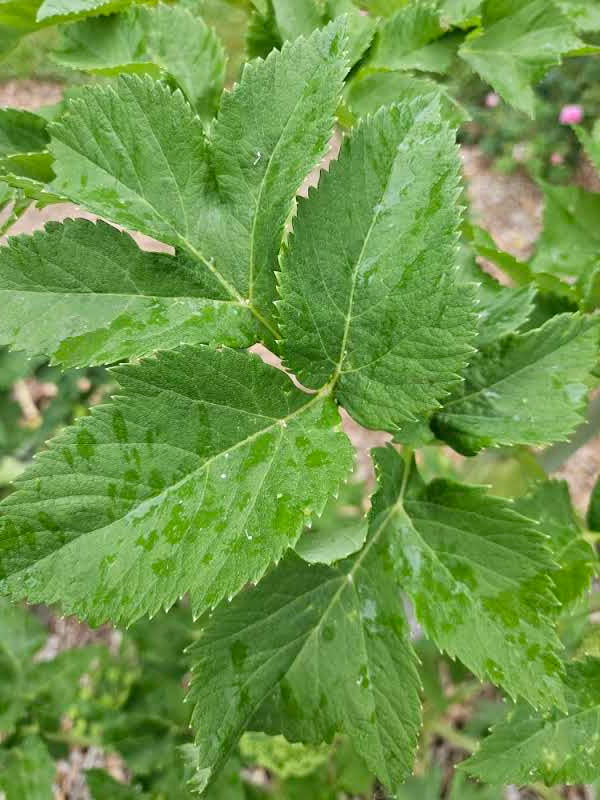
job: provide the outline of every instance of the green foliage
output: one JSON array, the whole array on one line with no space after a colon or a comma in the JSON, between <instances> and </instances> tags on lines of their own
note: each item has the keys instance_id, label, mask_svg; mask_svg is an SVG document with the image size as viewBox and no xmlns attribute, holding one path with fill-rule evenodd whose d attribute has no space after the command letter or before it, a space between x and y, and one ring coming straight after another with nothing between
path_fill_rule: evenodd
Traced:
<instances>
[{"instance_id":1,"label":"green foliage","mask_svg":"<svg viewBox=\"0 0 600 800\"><path fill-rule=\"evenodd\" d=\"M82 220L68 220L63 224L49 223L43 233L10 239L9 247L0 250L0 297L7 304L8 312L0 324L0 338L33 355L45 353L55 362L70 366L113 363L123 358L144 355L160 347L202 343L241 346L253 343L254 327L249 312L232 303L202 274L184 253L176 256L142 251L128 234L102 222L92 223ZM52 338L37 325L40 314L51 320Z\"/></svg>"},{"instance_id":2,"label":"green foliage","mask_svg":"<svg viewBox=\"0 0 600 800\"><path fill-rule=\"evenodd\" d=\"M24 740L21 745L8 749L0 749L0 790L8 800L48 800L52 795L52 787L55 775L55 766L44 743L38 737L32 736Z\"/></svg>"},{"instance_id":3,"label":"green foliage","mask_svg":"<svg viewBox=\"0 0 600 800\"><path fill-rule=\"evenodd\" d=\"M266 568L296 542L306 521L319 512L351 467L351 449L345 435L338 431L339 415L331 400L321 393L310 397L294 388L288 377L255 357L229 350L181 348L135 365L115 369L124 394L111 405L99 407L76 427L59 436L26 473L18 491L7 498L1 543L3 583L13 596L50 603L59 597L65 609L101 622L107 619L129 621L171 606L182 593L189 590L196 615L264 575ZM12 542L23 542L17 552Z\"/></svg>"},{"instance_id":4,"label":"green foliage","mask_svg":"<svg viewBox=\"0 0 600 800\"><path fill-rule=\"evenodd\" d=\"M546 445L555 441L566 440L582 420L591 372L598 357L598 321L575 314L560 314L541 327L523 334L511 334L480 350L473 358L465 374L465 380L434 418L433 427L436 434L464 454L473 455L485 447L503 445ZM545 397L545 403L534 402L539 397Z\"/></svg>"},{"instance_id":5,"label":"green foliage","mask_svg":"<svg viewBox=\"0 0 600 800\"><path fill-rule=\"evenodd\" d=\"M387 557L388 569L393 569L399 583L412 599L417 617L429 638L452 656L458 656L469 669L482 679L486 675L513 695L521 695L537 706L562 705L561 665L557 656L558 642L552 630L552 618L556 613L556 603L547 574L552 562L552 555L541 534L527 519L516 514L508 502L490 496L481 488L440 480L425 485L411 463L406 464L393 448L375 450L380 489L374 500L374 524L390 541Z\"/></svg>"},{"instance_id":6,"label":"green foliage","mask_svg":"<svg viewBox=\"0 0 600 800\"><path fill-rule=\"evenodd\" d=\"M154 9L141 6L122 14L89 19L66 28L62 45L54 55L59 64L87 72L109 75L130 72L145 72L159 78L162 69L175 81L201 116L212 118L224 85L226 61L224 50L214 31L199 17L182 8L160 5Z\"/></svg>"},{"instance_id":7,"label":"green foliage","mask_svg":"<svg viewBox=\"0 0 600 800\"><path fill-rule=\"evenodd\" d=\"M0 343L16 350L0 352L0 445L19 470L56 427L82 417L48 442L3 502L0 524L0 593L10 599L58 605L92 622L137 623L113 652L98 643L39 661L44 629L27 612L3 599L0 620L0 775L16 798L46 791L59 748L97 744L122 755L132 782L124 787L102 771L89 774L91 796L165 800L204 792L210 800L304 799L371 792L376 779L388 791L438 798L442 780L430 757L435 737L442 736L469 753L499 715L501 689L517 701L516 715L494 729L467 767L490 786L459 777L444 789L450 800L497 799L503 782L597 779L598 660L596 632L588 623L597 558L563 484L546 479L538 448L567 439L583 420L588 391L597 384L600 289L595 195L548 187L544 233L529 263L501 251L486 232L465 221L455 129L467 113L431 75L452 72L461 57L518 108L533 111L533 85L551 66L586 48L576 32L596 25L584 3L498 0L377 0L366 17L349 0L237 2L248 13L251 60L225 93L225 50L198 8L49 0L23 5L9 22L11 2L0 4L1 37L14 38L58 19L68 23L58 59L107 80L78 89L45 117L9 110L0 113L0 204L17 216L28 203L67 199L107 221L66 220L32 236L13 238L0 251ZM340 426L347 413L364 427L394 435L395 444L373 451L378 483L369 514L361 482L342 487L353 466L353 448ZM45 358L66 368L110 365L119 387L111 400L86 413L80 373L46 365ZM28 383L46 375L60 387L57 405L38 410L36 434L19 430ZM328 150L337 114L348 128L339 155L301 200L298 192ZM142 251L127 230L152 236L161 252ZM439 449L444 442L467 457L490 447L507 449L466 461ZM513 285L494 280L476 259L491 260ZM471 709L459 731L449 710L466 701ZM484 703L478 693L483 679L499 687ZM579 132L593 159L596 135ZM402 786L417 758L422 776ZM598 528L594 499L588 525Z\"/></svg>"},{"instance_id":8,"label":"green foliage","mask_svg":"<svg viewBox=\"0 0 600 800\"><path fill-rule=\"evenodd\" d=\"M194 675L189 698L196 704L193 718L203 777L207 782L246 726L257 725L271 733L280 732L291 741L317 742L330 739L335 732L347 733L360 756L387 786L398 785L410 772L420 722L416 658L409 641L406 623L397 604L397 581L384 580L386 568L387 531L375 531L359 554L331 567L308 565L291 554L257 586L213 614L193 649ZM343 646L345 662L338 664L332 654Z\"/></svg>"},{"instance_id":9,"label":"green foliage","mask_svg":"<svg viewBox=\"0 0 600 800\"><path fill-rule=\"evenodd\" d=\"M331 380L337 398L358 422L370 428L393 430L438 406L439 400L457 380L457 374L465 365L473 336L473 300L468 288L456 286L452 267L459 217L452 204L458 193L458 162L451 133L441 122L438 106L418 102L381 113L358 128L312 197L300 203L293 236L281 261L280 306L284 361L304 385L316 389ZM398 247L402 246L402 261L398 260Z\"/></svg>"},{"instance_id":10,"label":"green foliage","mask_svg":"<svg viewBox=\"0 0 600 800\"><path fill-rule=\"evenodd\" d=\"M370 62L373 66L390 70L414 70L444 74L448 69L458 45L456 35L444 36L445 30L442 24L439 9L432 3L423 2L404 6L381 27Z\"/></svg>"},{"instance_id":11,"label":"green foliage","mask_svg":"<svg viewBox=\"0 0 600 800\"><path fill-rule=\"evenodd\" d=\"M477 753L466 762L464 768L472 774L486 781L509 782L518 783L531 780L542 780L549 784L562 782L591 781L597 777L600 751L600 737L598 733L600 709L600 662L596 658L568 664L566 681L568 716L555 711L549 715L541 715L525 705L519 705L507 721L496 727Z\"/></svg>"},{"instance_id":12,"label":"green foliage","mask_svg":"<svg viewBox=\"0 0 600 800\"><path fill-rule=\"evenodd\" d=\"M583 276L597 265L600 239L596 223L600 209L600 194L585 191L575 186L563 187L544 185L545 203L542 235L537 243L536 253L532 263L532 268L537 271L543 271L560 276L578 277Z\"/></svg>"},{"instance_id":13,"label":"green foliage","mask_svg":"<svg viewBox=\"0 0 600 800\"><path fill-rule=\"evenodd\" d=\"M583 42L574 34L568 17L562 15L556 6L547 0L485 0L482 9L482 27L470 33L460 52L461 56L512 105L530 115L534 116L534 96L532 87L550 68L559 64L563 56L583 48Z\"/></svg>"}]
</instances>

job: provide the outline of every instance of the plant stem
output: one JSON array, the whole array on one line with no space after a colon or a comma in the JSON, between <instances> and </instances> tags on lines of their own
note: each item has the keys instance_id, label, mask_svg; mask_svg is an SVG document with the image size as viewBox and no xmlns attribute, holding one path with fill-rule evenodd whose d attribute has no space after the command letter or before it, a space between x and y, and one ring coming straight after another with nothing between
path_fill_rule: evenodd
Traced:
<instances>
[{"instance_id":1,"label":"plant stem","mask_svg":"<svg viewBox=\"0 0 600 800\"><path fill-rule=\"evenodd\" d=\"M457 730L451 725L442 721L437 721L432 727L432 732L440 736L454 746L471 753L475 752L478 747L478 742L473 738L464 734Z\"/></svg>"}]
</instances>

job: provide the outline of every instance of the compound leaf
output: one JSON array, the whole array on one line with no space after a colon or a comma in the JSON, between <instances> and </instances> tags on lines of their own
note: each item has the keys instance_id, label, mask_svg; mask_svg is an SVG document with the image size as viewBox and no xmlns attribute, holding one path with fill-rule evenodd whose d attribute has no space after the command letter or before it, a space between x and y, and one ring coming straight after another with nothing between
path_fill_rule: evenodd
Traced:
<instances>
[{"instance_id":1,"label":"compound leaf","mask_svg":"<svg viewBox=\"0 0 600 800\"><path fill-rule=\"evenodd\" d=\"M485 447L518 444L540 446L567 439L569 435L582 421L587 393L592 384L591 372L598 360L598 319L576 314L562 314L552 318L541 327L522 334L511 334L475 354L465 374L465 381L433 419L433 427L437 436L465 455L473 455Z\"/></svg>"},{"instance_id":2,"label":"compound leaf","mask_svg":"<svg viewBox=\"0 0 600 800\"><path fill-rule=\"evenodd\" d=\"M65 119L51 126L51 148L56 159L54 188L100 215L188 252L220 281L234 299L247 301L251 310L265 324L265 336L277 334L274 324L275 269L284 229L296 193L306 174L317 164L327 146L345 72L342 26L335 24L271 53L266 60L247 63L240 84L223 96L219 115L208 136L180 92L173 93L147 76L120 76L116 88L95 86L83 89L79 98L71 102Z\"/></svg>"},{"instance_id":3,"label":"compound leaf","mask_svg":"<svg viewBox=\"0 0 600 800\"><path fill-rule=\"evenodd\" d=\"M456 656L480 679L488 678L501 685L513 696L520 695L536 706L564 705L562 690L562 664L556 653L561 646L551 623L559 604L551 591L552 558L541 529L516 512L509 501L487 495L484 489L439 479L425 486L412 466L409 474L398 452L389 447L374 451L380 488L373 501L390 543L387 562L412 600L417 618L429 638L450 655Z\"/></svg>"},{"instance_id":4,"label":"compound leaf","mask_svg":"<svg viewBox=\"0 0 600 800\"><path fill-rule=\"evenodd\" d=\"M284 360L304 385L317 389L331 380L340 402L359 423L374 429L396 430L404 423L439 406L438 400L456 383L470 353L475 324L473 294L468 287L455 286L457 228L460 216L456 203L459 181L455 137L441 120L438 101L431 97L383 110L365 121L344 144L339 159L321 179L319 187L300 203L289 248L281 257L280 310Z\"/></svg>"},{"instance_id":5,"label":"compound leaf","mask_svg":"<svg viewBox=\"0 0 600 800\"><path fill-rule=\"evenodd\" d=\"M589 657L584 660L567 664L565 683L568 715L555 711L548 715L538 713L522 702L507 720L492 730L492 734L484 739L479 750L460 766L471 774L487 782L510 783L530 783L540 780L548 784L567 783L590 783L600 776L600 659Z\"/></svg>"},{"instance_id":6,"label":"compound leaf","mask_svg":"<svg viewBox=\"0 0 600 800\"><path fill-rule=\"evenodd\" d=\"M88 19L65 28L61 49L53 54L54 60L65 66L85 71L103 74L116 74L126 72L147 72L157 77L163 69L174 79L201 116L211 118L215 111L224 85L226 61L224 49L215 32L198 16L183 8L160 5L154 8L136 7L122 14Z\"/></svg>"},{"instance_id":7,"label":"compound leaf","mask_svg":"<svg viewBox=\"0 0 600 800\"><path fill-rule=\"evenodd\" d=\"M562 14L556 5L548 0L485 0L482 7L482 27L471 33L459 50L459 55L510 104L533 117L535 112L535 98L533 86L552 68L559 65L564 55L581 48L585 45L574 33L568 17Z\"/></svg>"},{"instance_id":8,"label":"compound leaf","mask_svg":"<svg viewBox=\"0 0 600 800\"><path fill-rule=\"evenodd\" d=\"M111 363L124 358L136 357L158 349L169 349L182 344L223 344L238 347L251 345L256 337L256 325L247 307L234 301L215 280L188 257L142 251L128 234L101 222L93 223L80 219L47 224L45 232L10 239L8 247L0 249L0 298L6 305L6 312L0 322L0 340L33 355L42 353L67 366L82 366Z\"/></svg>"},{"instance_id":9,"label":"compound leaf","mask_svg":"<svg viewBox=\"0 0 600 800\"><path fill-rule=\"evenodd\" d=\"M340 415L330 397L300 393L284 373L245 353L197 346L161 353L154 359L114 369L123 390L111 405L96 407L91 415L57 436L20 479L17 490L4 501L0 546L0 589L16 597L28 596L33 602L60 602L67 613L76 613L96 623L107 620L128 622L171 605L187 591L196 615L260 577L269 565L297 542L305 522L319 512L352 466L352 449L346 436L337 430Z\"/></svg>"},{"instance_id":10,"label":"compound leaf","mask_svg":"<svg viewBox=\"0 0 600 800\"><path fill-rule=\"evenodd\" d=\"M399 588L387 569L386 554L389 546L384 535L376 533L360 553L332 567L307 564L291 553L259 586L239 596L231 605L219 608L208 622L193 649L194 675L189 698L196 704L192 719L206 782L210 779L246 727L265 727L272 733L282 732L288 740L315 743L331 739L335 732L344 732L372 771L389 787L401 782L411 770L420 723L419 686L414 655L402 609ZM251 722L267 695L273 695L257 719Z\"/></svg>"},{"instance_id":11,"label":"compound leaf","mask_svg":"<svg viewBox=\"0 0 600 800\"><path fill-rule=\"evenodd\" d=\"M528 494L515 500L515 509L523 515L540 523L541 530L548 537L554 560L558 566L552 574L554 585L554 592L561 603L567 605L575 602L589 589L597 560L591 546L583 537L583 532L571 503L567 482L552 480L537 484Z\"/></svg>"}]
</instances>

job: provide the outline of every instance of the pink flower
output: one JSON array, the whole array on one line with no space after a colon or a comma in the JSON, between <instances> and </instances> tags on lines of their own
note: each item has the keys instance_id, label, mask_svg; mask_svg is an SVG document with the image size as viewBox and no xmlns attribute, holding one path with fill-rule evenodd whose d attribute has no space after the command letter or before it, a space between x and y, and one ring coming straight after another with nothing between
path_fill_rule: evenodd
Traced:
<instances>
[{"instance_id":1,"label":"pink flower","mask_svg":"<svg viewBox=\"0 0 600 800\"><path fill-rule=\"evenodd\" d=\"M560 166L564 163L564 159L563 155L557 152L553 152L551 156L551 161L552 165L556 166Z\"/></svg>"},{"instance_id":2,"label":"pink flower","mask_svg":"<svg viewBox=\"0 0 600 800\"><path fill-rule=\"evenodd\" d=\"M566 125L578 124L583 120L584 114L583 106L574 104L575 105L566 105L560 110L559 120L561 124Z\"/></svg>"},{"instance_id":3,"label":"pink flower","mask_svg":"<svg viewBox=\"0 0 600 800\"><path fill-rule=\"evenodd\" d=\"M368 16L368 11L363 9L361 9L360 11L359 9L359 14L362 16Z\"/></svg>"},{"instance_id":4,"label":"pink flower","mask_svg":"<svg viewBox=\"0 0 600 800\"><path fill-rule=\"evenodd\" d=\"M495 92L489 92L485 98L485 103L486 107L491 108L495 108L499 106L501 99L499 95Z\"/></svg>"}]
</instances>

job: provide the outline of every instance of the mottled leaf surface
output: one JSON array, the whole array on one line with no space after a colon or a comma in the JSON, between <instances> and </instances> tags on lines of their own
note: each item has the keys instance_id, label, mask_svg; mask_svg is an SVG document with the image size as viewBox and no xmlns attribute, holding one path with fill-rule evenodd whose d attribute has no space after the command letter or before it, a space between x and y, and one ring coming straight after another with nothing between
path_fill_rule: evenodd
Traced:
<instances>
[{"instance_id":1,"label":"mottled leaf surface","mask_svg":"<svg viewBox=\"0 0 600 800\"><path fill-rule=\"evenodd\" d=\"M274 324L275 270L285 223L300 184L326 150L345 72L341 26L335 24L271 53L267 59L246 64L240 83L223 96L219 114L208 135L180 92L173 93L149 77L121 76L115 88L94 86L83 90L61 123L52 125L52 151L56 158L54 188L100 215L188 252L220 281L234 299L247 301L252 312L265 323L265 335L277 333Z\"/></svg>"},{"instance_id":2,"label":"mottled leaf surface","mask_svg":"<svg viewBox=\"0 0 600 800\"><path fill-rule=\"evenodd\" d=\"M333 567L306 564L292 553L257 586L238 597L231 605L216 610L193 649L194 673L190 697L196 705L192 719L207 781L247 726L264 725L273 733L282 732L289 741L318 742L331 739L335 732L346 733L371 770L389 787L401 782L411 770L420 723L419 685L414 654L403 615L399 587L386 569L386 532L376 531L360 553ZM267 696L274 693L258 721L250 722Z\"/></svg>"},{"instance_id":3,"label":"mottled leaf surface","mask_svg":"<svg viewBox=\"0 0 600 800\"><path fill-rule=\"evenodd\" d=\"M485 447L503 445L546 445L563 440L582 422L587 394L592 382L591 373L598 359L598 320L577 314L561 314L551 319L541 327L523 334L511 334L475 354L465 374L465 381L434 418L433 426L437 435L463 454L472 455Z\"/></svg>"},{"instance_id":4,"label":"mottled leaf surface","mask_svg":"<svg viewBox=\"0 0 600 800\"><path fill-rule=\"evenodd\" d=\"M567 605L573 603L589 590L597 559L591 546L583 537L583 532L571 503L568 486L565 481L552 480L537 484L530 493L515 500L515 509L523 515L539 523L542 531L548 537L554 560L558 567L552 574L554 585L554 592L561 603Z\"/></svg>"},{"instance_id":5,"label":"mottled leaf surface","mask_svg":"<svg viewBox=\"0 0 600 800\"><path fill-rule=\"evenodd\" d=\"M320 510L352 466L352 450L346 436L337 430L340 418L331 398L319 395L308 396L296 389L285 374L242 352L189 347L164 353L135 365L115 368L122 394L55 438L20 479L17 490L4 501L0 546L0 589L16 597L26 596L33 602L60 602L67 613L76 613L96 623L106 620L129 622L170 605L188 590L196 615L255 580L298 539L305 521Z\"/></svg>"},{"instance_id":6,"label":"mottled leaf surface","mask_svg":"<svg viewBox=\"0 0 600 800\"><path fill-rule=\"evenodd\" d=\"M198 16L181 7L160 5L156 7L134 7L125 13L88 19L65 28L61 48L52 55L57 62L74 69L103 74L116 74L126 72L146 72L157 77L162 69L172 77L201 116L211 118L215 111L224 85L226 61L224 49L214 31Z\"/></svg>"},{"instance_id":7,"label":"mottled leaf surface","mask_svg":"<svg viewBox=\"0 0 600 800\"><path fill-rule=\"evenodd\" d=\"M510 104L533 117L535 110L534 86L551 68L560 65L563 56L582 47L583 43L575 34L570 21L551 0L485 0L482 6L482 26L469 35L459 51L460 56Z\"/></svg>"},{"instance_id":8,"label":"mottled leaf surface","mask_svg":"<svg viewBox=\"0 0 600 800\"><path fill-rule=\"evenodd\" d=\"M300 203L289 248L281 257L280 310L284 360L304 385L317 389L331 380L340 403L365 427L395 431L403 423L435 408L455 382L469 355L475 326L473 296L469 288L455 286L457 228L460 216L456 203L458 191L458 161L453 135L440 118L438 103L430 98L385 109L362 123L344 145L339 159L321 178L319 188Z\"/></svg>"},{"instance_id":9,"label":"mottled leaf surface","mask_svg":"<svg viewBox=\"0 0 600 800\"><path fill-rule=\"evenodd\" d=\"M568 715L557 711L543 715L520 703L507 721L493 729L492 734L484 739L479 750L464 764L464 768L471 774L487 782L510 783L531 783L542 780L548 784L569 783L590 783L600 776L600 659L589 658L568 664L565 681Z\"/></svg>"},{"instance_id":10,"label":"mottled leaf surface","mask_svg":"<svg viewBox=\"0 0 600 800\"><path fill-rule=\"evenodd\" d=\"M417 618L429 638L450 655L456 656L480 679L488 678L515 696L520 695L537 706L564 705L562 690L562 665L557 655L559 644L551 622L558 605L551 589L552 556L542 533L534 523L515 512L509 501L487 495L484 489L439 479L425 486L413 468L408 476L400 455L390 447L374 451L380 488L374 499L374 507L383 521L389 543L386 561L413 602Z\"/></svg>"},{"instance_id":11,"label":"mottled leaf surface","mask_svg":"<svg viewBox=\"0 0 600 800\"><path fill-rule=\"evenodd\" d=\"M48 224L44 232L12 238L8 247L0 249L0 299L5 305L5 312L0 321L0 340L32 355L45 354L69 367L111 363L121 359L140 356L157 349L169 349L182 344L222 344L238 347L251 345L256 337L256 325L247 307L234 301L214 278L189 257L142 251L129 235L102 222L92 223L82 219Z\"/></svg>"}]
</instances>

